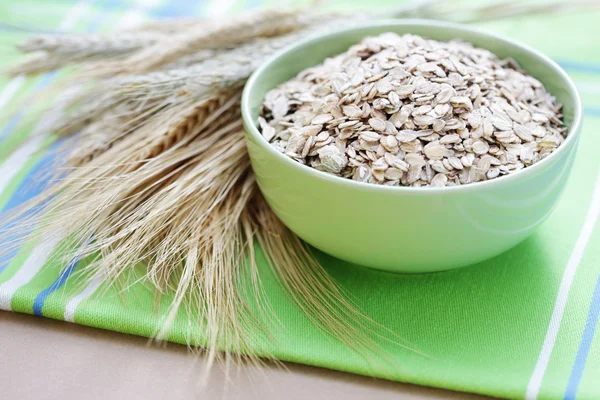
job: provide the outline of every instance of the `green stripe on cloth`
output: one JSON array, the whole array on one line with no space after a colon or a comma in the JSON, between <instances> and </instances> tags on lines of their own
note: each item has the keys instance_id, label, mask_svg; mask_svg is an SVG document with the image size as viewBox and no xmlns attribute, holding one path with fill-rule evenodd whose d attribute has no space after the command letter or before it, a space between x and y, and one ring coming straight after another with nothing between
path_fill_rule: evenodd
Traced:
<instances>
[{"instance_id":1,"label":"green stripe on cloth","mask_svg":"<svg viewBox=\"0 0 600 400\"><path fill-rule=\"evenodd\" d=\"M573 367L582 360L581 351L585 331L590 332L588 318L595 286L600 276L600 229L589 219L598 209L590 208L600 168L597 150L600 144L600 56L600 35L595 35L600 12L579 12L521 17L477 25L528 43L562 63L580 88L587 113L580 147L565 194L552 215L534 235L507 253L478 265L454 271L422 275L395 275L358 267L319 253L319 258L334 277L352 296L359 307L372 318L415 346L429 358L388 342L381 343L390 362L381 359L366 360L320 332L285 295L259 252L258 261L267 296L283 326L276 329L273 341L263 345L280 359L401 381L510 398L563 398L573 386ZM154 336L161 323L158 316L167 309L171 296L156 297L150 289L136 282L143 266L129 276L131 287L99 286L99 282L86 280L86 260L74 264L59 257L46 259L43 251L20 250L0 274L0 306L14 310L142 336ZM100 11L104 19L100 28L108 28L118 24L127 7L142 7L144 13L158 16L180 12L191 14L200 11L216 15L262 4L278 5L277 1L225 0L196 3L179 0L167 2L135 1L97 0L76 27L82 31ZM0 5L0 21L25 23L53 30L75 2L27 0L19 4ZM577 386L577 397L583 399L600 398L600 329L596 329ZM0 151L0 168L8 168L6 161L14 148L26 138L36 122L37 110L25 110L26 123L21 123ZM186 314L180 313L167 336L170 341L202 343L202 332L188 325ZM0 195L0 208L5 206L43 155L36 154L25 162ZM24 82L0 117L0 130L13 116L19 101L34 93L37 78ZM22 7L41 10L26 21L16 20ZM2 48L0 60L15 59L15 51ZM359 7L367 3L356 0L344 3L344 7ZM398 1L388 0L382 3L395 6ZM565 298L559 297L568 286ZM581 246L581 259L576 253Z\"/></svg>"}]
</instances>

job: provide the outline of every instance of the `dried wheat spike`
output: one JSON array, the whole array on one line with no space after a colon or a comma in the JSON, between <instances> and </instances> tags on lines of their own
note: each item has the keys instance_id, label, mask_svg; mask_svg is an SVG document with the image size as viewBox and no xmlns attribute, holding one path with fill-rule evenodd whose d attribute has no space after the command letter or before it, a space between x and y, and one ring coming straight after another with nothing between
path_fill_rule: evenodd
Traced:
<instances>
[{"instance_id":1,"label":"dried wheat spike","mask_svg":"<svg viewBox=\"0 0 600 400\"><path fill-rule=\"evenodd\" d=\"M11 67L6 71L9 75L14 76L22 74L27 75L33 75L62 68L64 66L68 63L80 61L76 59L69 58L69 60L63 55L57 55L45 52L42 52L33 54L13 67Z\"/></svg>"},{"instance_id":2,"label":"dried wheat spike","mask_svg":"<svg viewBox=\"0 0 600 400\"><path fill-rule=\"evenodd\" d=\"M162 110L149 118L137 114L135 105L124 103L106 112L95 122L84 128L81 133L66 142L63 147L76 149L68 156L69 165L74 166L86 165L106 152L111 159L111 163L128 163L129 168L136 168L139 163L157 156L178 144L185 145L198 134L209 134L213 129L233 119L240 122L239 103L241 94L239 90L235 90L216 94L202 101L181 103L168 110Z\"/></svg>"},{"instance_id":3,"label":"dried wheat spike","mask_svg":"<svg viewBox=\"0 0 600 400\"><path fill-rule=\"evenodd\" d=\"M76 53L64 54L48 52L43 52L32 54L19 64L6 70L6 73L12 76L23 74L26 75L35 75L51 71L57 70L72 64L80 64L102 59L109 59L113 60L124 55L118 53L112 54L94 54Z\"/></svg>"},{"instance_id":4,"label":"dried wheat spike","mask_svg":"<svg viewBox=\"0 0 600 400\"><path fill-rule=\"evenodd\" d=\"M128 29L126 31L131 31L160 33L169 34L169 35L179 33L188 29L197 27L203 24L206 24L210 21L205 18L191 17L175 18L169 19L153 20L141 23L141 24Z\"/></svg>"},{"instance_id":5,"label":"dried wheat spike","mask_svg":"<svg viewBox=\"0 0 600 400\"><path fill-rule=\"evenodd\" d=\"M67 143L69 149L75 147L77 150L71 152L68 158L68 164L75 167L83 165L107 150L124 135L128 134L135 128L136 122L136 115L135 110L131 105L125 104L120 105L104 113L100 119L88 125L78 134L76 139Z\"/></svg>"},{"instance_id":6,"label":"dried wheat spike","mask_svg":"<svg viewBox=\"0 0 600 400\"><path fill-rule=\"evenodd\" d=\"M130 160L146 160L156 156L179 144L186 144L196 136L200 134L204 135L206 130L217 127L229 120L237 118L241 125L241 121L239 108L241 92L239 91L225 92L198 104L190 106L183 106L160 116L160 120L146 127L147 134L137 135L141 138L132 144ZM186 143L180 143L185 139Z\"/></svg>"},{"instance_id":7,"label":"dried wheat spike","mask_svg":"<svg viewBox=\"0 0 600 400\"><path fill-rule=\"evenodd\" d=\"M255 39L234 49L227 51L216 52L212 58L186 68L153 72L143 75L137 75L116 79L108 91L116 96L130 99L141 98L145 101L158 99L185 93L195 97L200 97L207 91L239 85L267 58L279 50L295 42L301 38L317 31L316 29L306 29L273 38L263 38Z\"/></svg>"},{"instance_id":8,"label":"dried wheat spike","mask_svg":"<svg viewBox=\"0 0 600 400\"><path fill-rule=\"evenodd\" d=\"M45 51L57 54L64 54L68 55L77 54L93 55L104 54L108 55L121 54L152 45L165 38L165 35L161 33L143 31L145 32L123 32L94 34L90 33L76 34L51 34L37 35L29 38L23 43L17 46L20 51L25 52Z\"/></svg>"},{"instance_id":9,"label":"dried wheat spike","mask_svg":"<svg viewBox=\"0 0 600 400\"><path fill-rule=\"evenodd\" d=\"M65 112L62 119L49 128L48 130L61 136L69 136L102 119L104 114L108 113L124 104L127 105L118 110L122 117L135 122L134 126L139 127L145 124L155 113L167 110L179 104L188 102L192 99L185 93L180 93L176 95L168 95L142 97L133 95L129 96L112 91L113 86L106 82L98 82L94 88L89 90L88 96L81 96L68 108L73 109L69 112Z\"/></svg>"},{"instance_id":10,"label":"dried wheat spike","mask_svg":"<svg viewBox=\"0 0 600 400\"><path fill-rule=\"evenodd\" d=\"M280 37L257 39L236 49L218 54L213 58L194 66L185 69L154 72L144 75L117 79L97 84L91 95L84 101L80 99L81 106L54 127L55 132L63 136L67 136L102 118L102 114L121 104L127 103L131 113L137 112L138 116L135 120L141 125L145 122L143 116L147 117L160 110L164 112L168 109L187 102L192 98L199 99L206 98L219 91L239 87L264 59L285 46L314 31L310 29L292 33Z\"/></svg>"},{"instance_id":11,"label":"dried wheat spike","mask_svg":"<svg viewBox=\"0 0 600 400\"><path fill-rule=\"evenodd\" d=\"M100 93L90 90L89 95L76 99L77 103L81 105L74 111L67 115L64 120L60 121L52 127L51 131L61 136L69 136L84 128L101 117L104 112L119 104L119 99L104 96L104 93ZM97 88L95 90L101 90Z\"/></svg>"},{"instance_id":12,"label":"dried wheat spike","mask_svg":"<svg viewBox=\"0 0 600 400\"><path fill-rule=\"evenodd\" d=\"M219 47L237 43L241 43L256 37L275 36L306 26L307 21L296 12L265 9L247 13L234 17L223 23L197 27L164 40L131 56L123 65L119 72L139 72L150 71L184 56L195 53L202 49Z\"/></svg>"},{"instance_id":13,"label":"dried wheat spike","mask_svg":"<svg viewBox=\"0 0 600 400\"><path fill-rule=\"evenodd\" d=\"M10 75L23 74L31 75L58 69L70 64L88 62L103 59L112 59L152 45L164 38L165 34L153 32L121 32L106 34L62 34L50 35L50 34L34 36L17 47L21 52L37 52L31 57L7 71Z\"/></svg>"},{"instance_id":14,"label":"dried wheat spike","mask_svg":"<svg viewBox=\"0 0 600 400\"><path fill-rule=\"evenodd\" d=\"M185 69L193 66L212 58L217 56L226 51L234 49L236 47L229 47L231 48L215 49L207 49L201 50L197 52L180 58L170 63L164 65L161 69L165 71L172 70Z\"/></svg>"}]
</instances>

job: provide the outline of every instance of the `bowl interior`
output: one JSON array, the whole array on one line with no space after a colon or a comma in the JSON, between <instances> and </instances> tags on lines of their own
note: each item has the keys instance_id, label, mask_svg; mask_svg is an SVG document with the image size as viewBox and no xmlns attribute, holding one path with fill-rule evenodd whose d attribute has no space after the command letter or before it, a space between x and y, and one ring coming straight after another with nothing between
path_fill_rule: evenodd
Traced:
<instances>
[{"instance_id":1,"label":"bowl interior","mask_svg":"<svg viewBox=\"0 0 600 400\"><path fill-rule=\"evenodd\" d=\"M327 58L341 53L367 36L390 32L401 34L410 33L437 40L445 41L453 39L461 39L479 47L487 49L502 59L511 57L531 75L541 81L549 92L556 97L558 102L563 104L564 121L570 129L565 142L549 158L569 147L568 143L577 139L569 133L578 131L575 126L581 122L581 107L578 95L574 85L566 73L555 63L546 56L527 46L488 32L462 25L426 20L389 20L369 22L362 25L308 38L301 42L278 53L260 67L247 82L242 99L242 113L249 136L259 137L258 142L263 143L272 151L277 152L264 140L256 127L256 123L265 94L274 87L290 79L306 68L319 64ZM535 168L547 160L543 160L527 169ZM282 154L281 159L293 162ZM301 166L308 170L313 170L309 167Z\"/></svg>"}]
</instances>

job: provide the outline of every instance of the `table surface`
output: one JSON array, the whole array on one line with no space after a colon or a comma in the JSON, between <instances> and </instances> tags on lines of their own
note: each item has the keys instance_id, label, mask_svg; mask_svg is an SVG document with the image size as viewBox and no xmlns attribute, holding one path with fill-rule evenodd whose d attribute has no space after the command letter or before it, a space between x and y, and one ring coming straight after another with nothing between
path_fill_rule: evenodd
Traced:
<instances>
[{"instance_id":1,"label":"table surface","mask_svg":"<svg viewBox=\"0 0 600 400\"><path fill-rule=\"evenodd\" d=\"M485 397L400 383L289 363L283 367L270 364L259 370L246 366L231 368L229 379L219 366L211 372L208 385L204 390L197 384L205 366L202 357L190 354L185 346L170 344L161 345L149 344L148 339L27 315L0 311L0 347L1 351L0 388L4 399L30 399L63 400L84 398L88 400L101 399L192 399L282 399L345 399L484 399Z\"/></svg>"}]
</instances>

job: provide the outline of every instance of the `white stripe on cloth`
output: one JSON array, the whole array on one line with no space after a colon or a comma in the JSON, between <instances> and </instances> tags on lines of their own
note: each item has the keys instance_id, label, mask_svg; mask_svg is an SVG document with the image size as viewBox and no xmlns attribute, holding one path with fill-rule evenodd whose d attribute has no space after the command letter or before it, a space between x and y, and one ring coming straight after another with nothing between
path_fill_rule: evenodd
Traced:
<instances>
[{"instance_id":1,"label":"white stripe on cloth","mask_svg":"<svg viewBox=\"0 0 600 400\"><path fill-rule=\"evenodd\" d=\"M580 81L576 81L576 86L579 91L583 93L598 94L600 94L600 83L592 83L584 81L578 80Z\"/></svg>"},{"instance_id":2,"label":"white stripe on cloth","mask_svg":"<svg viewBox=\"0 0 600 400\"><path fill-rule=\"evenodd\" d=\"M217 1L212 1L206 11L208 17L213 18L226 15L230 12L234 4L234 0L219 0Z\"/></svg>"},{"instance_id":3,"label":"white stripe on cloth","mask_svg":"<svg viewBox=\"0 0 600 400\"><path fill-rule=\"evenodd\" d=\"M63 238L61 234L56 234L51 237L42 239L42 243L35 247L29 256L15 274L7 281L0 285L0 309L4 310L11 311L11 301L14 294L18 289L29 283L40 270L48 260L53 250Z\"/></svg>"},{"instance_id":4,"label":"white stripe on cloth","mask_svg":"<svg viewBox=\"0 0 600 400\"><path fill-rule=\"evenodd\" d=\"M0 193L2 193L13 179L23 168L31 156L32 156L41 148L43 141L43 137L34 137L16 150L6 159L0 168Z\"/></svg>"},{"instance_id":5,"label":"white stripe on cloth","mask_svg":"<svg viewBox=\"0 0 600 400\"><path fill-rule=\"evenodd\" d=\"M88 0L81 1L71 8L59 25L59 29L63 31L68 31L74 29L75 25L89 12L91 0Z\"/></svg>"},{"instance_id":6,"label":"white stripe on cloth","mask_svg":"<svg viewBox=\"0 0 600 400\"><path fill-rule=\"evenodd\" d=\"M78 307L83 301L87 299L99 288L103 281L103 276L100 274L93 276L93 277L85 288L79 293L70 299L66 306L64 314L64 320L70 322L74 322L75 314Z\"/></svg>"},{"instance_id":7,"label":"white stripe on cloth","mask_svg":"<svg viewBox=\"0 0 600 400\"><path fill-rule=\"evenodd\" d=\"M554 348L571 287L575 274L585 251L585 249L594 230L600 211L600 171L599 169L595 185L593 194L584 223L574 248L569 259L560 284L558 294L555 302L553 311L542 348L539 355L533 372L528 384L526 395L526 400L534 400L538 398L539 391Z\"/></svg>"},{"instance_id":8,"label":"white stripe on cloth","mask_svg":"<svg viewBox=\"0 0 600 400\"><path fill-rule=\"evenodd\" d=\"M64 31L71 30L89 9L90 4L89 0L84 0L72 7L61 22L59 26L59 30ZM2 109L12 98L17 92L20 87L22 86L26 79L24 75L18 75L10 80L9 82L0 93L0 109Z\"/></svg>"},{"instance_id":9,"label":"white stripe on cloth","mask_svg":"<svg viewBox=\"0 0 600 400\"><path fill-rule=\"evenodd\" d=\"M118 26L118 28L129 28L134 27L142 22L146 19L145 14L141 11L137 9L133 9L125 12L122 22Z\"/></svg>"},{"instance_id":10,"label":"white stripe on cloth","mask_svg":"<svg viewBox=\"0 0 600 400\"><path fill-rule=\"evenodd\" d=\"M0 93L0 109L2 109L12 98L25 81L25 75L18 75L10 80L9 82Z\"/></svg>"},{"instance_id":11,"label":"white stripe on cloth","mask_svg":"<svg viewBox=\"0 0 600 400\"><path fill-rule=\"evenodd\" d=\"M136 3L138 4L137 8L143 8L150 9L155 8L162 4L165 0L137 0Z\"/></svg>"},{"instance_id":12,"label":"white stripe on cloth","mask_svg":"<svg viewBox=\"0 0 600 400\"><path fill-rule=\"evenodd\" d=\"M141 22L147 19L147 12L151 11L152 8L157 6L161 4L164 0L136 0L136 6L126 11L120 21L117 25L117 29L124 29L131 28L137 25Z\"/></svg>"}]
</instances>

